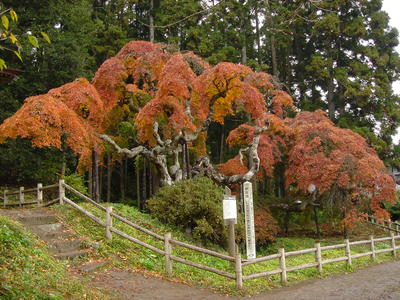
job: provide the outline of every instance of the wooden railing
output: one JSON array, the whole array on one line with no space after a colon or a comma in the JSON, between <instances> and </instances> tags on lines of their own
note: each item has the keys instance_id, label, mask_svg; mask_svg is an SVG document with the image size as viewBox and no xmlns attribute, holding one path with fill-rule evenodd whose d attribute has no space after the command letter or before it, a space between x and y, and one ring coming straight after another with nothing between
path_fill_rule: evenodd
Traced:
<instances>
[{"instance_id":1,"label":"wooden railing","mask_svg":"<svg viewBox=\"0 0 400 300\"><path fill-rule=\"evenodd\" d=\"M3 208L15 206L19 206L21 207L27 205L32 205L36 204L40 207L48 206L59 202L59 198L54 199L46 202L44 201L43 192L46 190L52 189L59 188L59 184L56 184L44 186L40 183L38 183L36 188L25 189L24 187L20 187L18 191L12 191L4 190L0 196L0 200L4 203L2 204ZM34 200L27 200L25 197L26 194L36 194L36 197L34 197ZM14 196L16 197L9 197Z\"/></svg>"},{"instance_id":2,"label":"wooden railing","mask_svg":"<svg viewBox=\"0 0 400 300\"><path fill-rule=\"evenodd\" d=\"M388 220L382 220L377 218L373 216L367 216L366 219L367 222L373 225L389 232L393 232L397 234L400 234L400 223L394 221Z\"/></svg>"},{"instance_id":3,"label":"wooden railing","mask_svg":"<svg viewBox=\"0 0 400 300\"><path fill-rule=\"evenodd\" d=\"M322 274L324 265L344 261L351 267L353 259L368 256L375 260L377 254L388 252L391 252L395 258L396 256L396 250L400 248L400 246L396 246L396 240L400 239L400 235L395 236L392 232L389 237L375 238L372 236L367 240L355 241L351 242L347 239L341 244L322 246L318 243L316 243L314 248L305 249L296 251L286 252L284 248L279 249L278 253L250 260L242 263L242 267L263 262L279 259L280 268L264 272L243 276L243 280L248 280L272 275L280 273L282 285L287 283L287 272L310 268L316 268L319 274ZM286 262L286 258L292 256L297 256L312 253L316 256L314 262L288 267ZM344 249L344 256L337 257L329 259L323 259L323 252L335 249ZM370 251L359 253L351 253L351 246L357 246L360 245L369 245ZM389 242L390 240L390 248L376 250L377 243Z\"/></svg>"},{"instance_id":4,"label":"wooden railing","mask_svg":"<svg viewBox=\"0 0 400 300\"><path fill-rule=\"evenodd\" d=\"M242 259L238 250L235 257L173 239L171 233L167 233L162 236L131 221L113 212L111 206L103 206L60 180L59 184L42 187L39 185L34 189L18 191L12 193L6 192L4 199L7 199L6 195L18 194L19 195L29 192L37 192L37 200L35 203L40 203L39 198L43 199L42 191L46 189L58 187L59 191L59 198L55 200L61 204L68 204L88 217L101 226L105 228L105 235L107 239L112 239L112 233L163 256L165 261L165 268L168 275L171 275L173 271L173 262L177 262L220 275L236 281L236 286L240 289L243 285L243 281L279 274L282 284L287 284L287 277L289 272L310 268L315 268L319 274L322 274L324 265L345 261L347 265L351 266L354 259L356 259L367 256L374 260L377 254L389 252L395 257L400 246L396 246L396 241L400 239L400 235L394 235L393 231L397 232L399 228L392 229L389 237L374 238L372 235L368 240L354 241L351 242L347 239L341 244L322 246L318 243L312 248L295 251L286 252L284 248L280 248L278 253L256 258L250 260ZM185 258L174 255L173 247L182 247L208 255L230 262L234 269L232 273L192 261ZM118 220L126 225L144 233L159 241L163 241L163 247L159 248L132 236L125 232L116 228L113 224L113 220ZM105 213L104 220L85 209L64 195L66 190L86 201L92 204ZM266 268L264 272L255 273L243 275L247 273L244 269L251 265L260 264L274 260L279 263L279 267L272 270L267 270L267 266L259 266L259 268ZM296 265L288 265L286 258L312 254L314 258L312 262ZM343 256L324 259L324 252L336 249L343 249ZM369 251L359 253L355 253L355 247L360 245L366 245ZM390 246L382 249L377 249L379 244L390 242ZM19 203L26 204L21 197Z\"/></svg>"}]
</instances>

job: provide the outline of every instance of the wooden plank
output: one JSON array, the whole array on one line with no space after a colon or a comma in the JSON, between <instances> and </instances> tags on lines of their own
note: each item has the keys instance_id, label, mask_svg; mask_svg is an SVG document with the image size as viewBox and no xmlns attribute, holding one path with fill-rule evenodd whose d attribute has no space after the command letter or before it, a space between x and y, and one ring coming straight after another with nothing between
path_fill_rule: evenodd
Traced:
<instances>
[{"instance_id":1,"label":"wooden plank","mask_svg":"<svg viewBox=\"0 0 400 300\"><path fill-rule=\"evenodd\" d=\"M286 252L285 255L286 257L298 255L310 253L315 253L317 249L315 248L310 248L308 249L302 249L302 250Z\"/></svg>"},{"instance_id":2,"label":"wooden plank","mask_svg":"<svg viewBox=\"0 0 400 300\"><path fill-rule=\"evenodd\" d=\"M321 250L327 250L336 249L345 248L346 244L339 244L335 245L325 246L321 247Z\"/></svg>"},{"instance_id":3,"label":"wooden plank","mask_svg":"<svg viewBox=\"0 0 400 300\"><path fill-rule=\"evenodd\" d=\"M42 207L47 207L57 203L59 203L59 198L55 198L57 199L54 199L48 202L42 204Z\"/></svg>"},{"instance_id":4,"label":"wooden plank","mask_svg":"<svg viewBox=\"0 0 400 300\"><path fill-rule=\"evenodd\" d=\"M170 242L172 234L169 232L164 234L164 241L165 259L165 264L166 272L170 277L172 274L172 262L171 258L172 252L172 247Z\"/></svg>"},{"instance_id":5,"label":"wooden plank","mask_svg":"<svg viewBox=\"0 0 400 300\"><path fill-rule=\"evenodd\" d=\"M24 193L26 193L37 192L37 188L33 188L29 189L24 189Z\"/></svg>"},{"instance_id":6,"label":"wooden plank","mask_svg":"<svg viewBox=\"0 0 400 300\"><path fill-rule=\"evenodd\" d=\"M194 267L200 269L218 274L219 275L232 279L236 279L236 275L217 269L207 266L197 263L190 261L186 259L174 256L171 255L171 259L178 262Z\"/></svg>"},{"instance_id":7,"label":"wooden plank","mask_svg":"<svg viewBox=\"0 0 400 300\"><path fill-rule=\"evenodd\" d=\"M245 276L242 277L243 281L246 280L254 279L262 277L270 276L272 275L279 274L283 271L279 269L278 269L276 270L275 270L259 273L249 275Z\"/></svg>"},{"instance_id":8,"label":"wooden plank","mask_svg":"<svg viewBox=\"0 0 400 300\"><path fill-rule=\"evenodd\" d=\"M385 249L375 250L376 255L377 254L386 252L390 252L394 250L392 248L389 248Z\"/></svg>"},{"instance_id":9,"label":"wooden plank","mask_svg":"<svg viewBox=\"0 0 400 300\"><path fill-rule=\"evenodd\" d=\"M81 193L75 189L70 186L66 184L64 184L64 187L68 190L72 192L78 196L89 202L94 205L98 208L104 211L106 211L106 207L102 205L101 205L87 196Z\"/></svg>"},{"instance_id":10,"label":"wooden plank","mask_svg":"<svg viewBox=\"0 0 400 300\"><path fill-rule=\"evenodd\" d=\"M347 263L350 267L352 265L352 261L351 252L350 244L348 239L346 239L345 242L346 244L345 251L347 258Z\"/></svg>"},{"instance_id":11,"label":"wooden plank","mask_svg":"<svg viewBox=\"0 0 400 300\"><path fill-rule=\"evenodd\" d=\"M238 289L242 289L243 287L243 280L242 265L241 254L239 250L238 249L234 249L236 250L235 267L236 283L236 285Z\"/></svg>"},{"instance_id":12,"label":"wooden plank","mask_svg":"<svg viewBox=\"0 0 400 300\"><path fill-rule=\"evenodd\" d=\"M142 241L131 236L113 227L109 230L129 240L146 248L161 255L165 255L165 251L159 249Z\"/></svg>"},{"instance_id":13,"label":"wooden plank","mask_svg":"<svg viewBox=\"0 0 400 300\"><path fill-rule=\"evenodd\" d=\"M345 257L340 257L331 259L325 260L322 261L322 264L327 264L336 262L345 261L348 259L347 256Z\"/></svg>"},{"instance_id":14,"label":"wooden plank","mask_svg":"<svg viewBox=\"0 0 400 300\"><path fill-rule=\"evenodd\" d=\"M64 202L66 202L90 218L94 221L101 225L101 226L105 227L106 225L106 223L104 222L99 218L94 215L88 211L79 206L69 199L65 197L64 198Z\"/></svg>"},{"instance_id":15,"label":"wooden plank","mask_svg":"<svg viewBox=\"0 0 400 300\"><path fill-rule=\"evenodd\" d=\"M320 275L322 275L322 268L323 270L322 263L322 258L320 242L319 242L314 245L316 246L315 248L317 249L315 253L315 257L317 265L317 270Z\"/></svg>"},{"instance_id":16,"label":"wooden plank","mask_svg":"<svg viewBox=\"0 0 400 300\"><path fill-rule=\"evenodd\" d=\"M4 205L3 203L3 206L14 206L29 205L37 204L39 202L35 201L30 201L32 202L26 202L21 203L19 202L11 203L7 203Z\"/></svg>"},{"instance_id":17,"label":"wooden plank","mask_svg":"<svg viewBox=\"0 0 400 300\"><path fill-rule=\"evenodd\" d=\"M389 237L375 238L374 241L377 242L387 241L391 240L391 239L390 235Z\"/></svg>"},{"instance_id":18,"label":"wooden plank","mask_svg":"<svg viewBox=\"0 0 400 300\"><path fill-rule=\"evenodd\" d=\"M281 274L281 284L285 285L287 282L286 262L285 255L285 250L284 248L280 248L279 250L280 256L280 267L282 271Z\"/></svg>"},{"instance_id":19,"label":"wooden plank","mask_svg":"<svg viewBox=\"0 0 400 300\"><path fill-rule=\"evenodd\" d=\"M110 230L111 227L112 229L113 224L111 215L112 211L112 207L110 205L106 210L106 239L111 240L112 238L112 234Z\"/></svg>"},{"instance_id":20,"label":"wooden plank","mask_svg":"<svg viewBox=\"0 0 400 300\"><path fill-rule=\"evenodd\" d=\"M286 270L287 272L292 271L314 267L318 266L318 263L317 262L313 262L311 263L303 264L296 266L291 267L287 267Z\"/></svg>"},{"instance_id":21,"label":"wooden plank","mask_svg":"<svg viewBox=\"0 0 400 300\"><path fill-rule=\"evenodd\" d=\"M393 251L393 256L396 257L397 257L396 248L396 244L393 232L390 233L391 237L391 244Z\"/></svg>"},{"instance_id":22,"label":"wooden plank","mask_svg":"<svg viewBox=\"0 0 400 300\"><path fill-rule=\"evenodd\" d=\"M370 240L363 240L359 241L355 241L348 243L353 246L353 245L357 245L368 244L370 243Z\"/></svg>"},{"instance_id":23,"label":"wooden plank","mask_svg":"<svg viewBox=\"0 0 400 300\"><path fill-rule=\"evenodd\" d=\"M371 245L370 244L371 250L371 259L375 260L376 257L375 252L375 244L373 235L370 235L370 239Z\"/></svg>"},{"instance_id":24,"label":"wooden plank","mask_svg":"<svg viewBox=\"0 0 400 300\"><path fill-rule=\"evenodd\" d=\"M52 184L54 185L50 185L44 186L40 189L42 190L45 190L53 188L59 187L59 184Z\"/></svg>"},{"instance_id":25,"label":"wooden plank","mask_svg":"<svg viewBox=\"0 0 400 300\"><path fill-rule=\"evenodd\" d=\"M7 196L12 195L19 195L20 192L18 191L20 190L12 192L7 192Z\"/></svg>"},{"instance_id":26,"label":"wooden plank","mask_svg":"<svg viewBox=\"0 0 400 300\"><path fill-rule=\"evenodd\" d=\"M230 261L234 262L236 258L207 249L203 248L193 245L182 242L177 240L172 240L171 238L170 243L172 244L180 246L193 250L203 253L219 258Z\"/></svg>"},{"instance_id":27,"label":"wooden plank","mask_svg":"<svg viewBox=\"0 0 400 300\"><path fill-rule=\"evenodd\" d=\"M164 237L154 232L140 226L126 219L121 216L114 213L111 213L111 215L120 221L134 228L150 235L157 239L162 240L164 240Z\"/></svg>"},{"instance_id":28,"label":"wooden plank","mask_svg":"<svg viewBox=\"0 0 400 300\"><path fill-rule=\"evenodd\" d=\"M257 259L248 260L242 263L242 266L245 266L262 262L278 258L282 255L279 252L278 254L274 254L262 257L256 258Z\"/></svg>"},{"instance_id":29,"label":"wooden plank","mask_svg":"<svg viewBox=\"0 0 400 300\"><path fill-rule=\"evenodd\" d=\"M372 251L370 252L360 253L351 255L351 257L355 259L355 258L359 258L360 257L372 255Z\"/></svg>"}]
</instances>

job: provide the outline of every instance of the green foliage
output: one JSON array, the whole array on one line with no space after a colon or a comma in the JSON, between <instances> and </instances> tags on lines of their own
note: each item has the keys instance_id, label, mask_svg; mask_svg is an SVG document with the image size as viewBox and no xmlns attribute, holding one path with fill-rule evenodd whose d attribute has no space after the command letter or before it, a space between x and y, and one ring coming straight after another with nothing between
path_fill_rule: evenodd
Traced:
<instances>
[{"instance_id":1,"label":"green foliage","mask_svg":"<svg viewBox=\"0 0 400 300\"><path fill-rule=\"evenodd\" d=\"M392 221L393 220L397 220L397 222L400 218L400 191L397 191L397 199L395 204L385 203L385 209L387 209L391 216Z\"/></svg>"},{"instance_id":2,"label":"green foliage","mask_svg":"<svg viewBox=\"0 0 400 300\"><path fill-rule=\"evenodd\" d=\"M199 178L181 181L174 185L162 187L155 196L148 201L148 206L152 214L165 223L181 226L183 229L190 228L195 238L205 241L221 242L224 241L225 233L223 224L222 207L223 189L215 184L209 179L205 177L197 177Z\"/></svg>"},{"instance_id":3,"label":"green foliage","mask_svg":"<svg viewBox=\"0 0 400 300\"><path fill-rule=\"evenodd\" d=\"M64 179L66 184L72 187L76 190L86 195L88 191L86 185L85 180L83 176L77 173L72 173L72 174L65 176ZM72 193L67 192L67 197L72 200L77 200L82 199Z\"/></svg>"},{"instance_id":4,"label":"green foliage","mask_svg":"<svg viewBox=\"0 0 400 300\"><path fill-rule=\"evenodd\" d=\"M0 217L0 299L31 299L35 300L60 299L82 299L82 295L86 295L85 299L107 299L108 297L98 291L86 288L81 281L74 279L67 275L64 265L56 261L46 250L43 244L39 242L19 224L6 217Z\"/></svg>"}]
</instances>

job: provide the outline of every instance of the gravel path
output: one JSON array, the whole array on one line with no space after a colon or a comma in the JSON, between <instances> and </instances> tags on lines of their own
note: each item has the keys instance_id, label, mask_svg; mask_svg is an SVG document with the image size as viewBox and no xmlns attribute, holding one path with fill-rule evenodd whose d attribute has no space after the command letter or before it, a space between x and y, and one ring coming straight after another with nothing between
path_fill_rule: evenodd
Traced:
<instances>
[{"instance_id":1,"label":"gravel path","mask_svg":"<svg viewBox=\"0 0 400 300\"><path fill-rule=\"evenodd\" d=\"M120 299L151 300L217 300L246 299L259 300L263 299L268 300L311 300L315 299L332 300L345 300L349 299L354 300L360 299L367 300L373 300L400 299L400 261L393 261L366 268L350 274L339 274L322 279L315 279L306 281L283 288L278 288L262 294L251 297L229 297L216 294L209 290L172 282L152 277L147 277L139 273L135 273L127 272L115 269L105 273L98 273L92 281L93 285L110 290L119 295Z\"/></svg>"}]
</instances>

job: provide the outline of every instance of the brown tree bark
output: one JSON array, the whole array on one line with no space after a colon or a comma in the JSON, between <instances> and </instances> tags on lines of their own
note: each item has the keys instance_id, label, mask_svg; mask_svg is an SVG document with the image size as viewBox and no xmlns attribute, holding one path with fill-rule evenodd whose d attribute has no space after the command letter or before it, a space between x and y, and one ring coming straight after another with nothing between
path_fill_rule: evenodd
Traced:
<instances>
[{"instance_id":1,"label":"brown tree bark","mask_svg":"<svg viewBox=\"0 0 400 300\"><path fill-rule=\"evenodd\" d=\"M112 172L111 155L109 152L107 155L107 190L106 201L109 202L111 201L111 188Z\"/></svg>"},{"instance_id":2,"label":"brown tree bark","mask_svg":"<svg viewBox=\"0 0 400 300\"><path fill-rule=\"evenodd\" d=\"M93 188L92 186L93 197L96 202L100 202L99 183L98 157L98 153L96 151L92 151L92 167L93 169L92 174L93 180L92 178Z\"/></svg>"}]
</instances>

